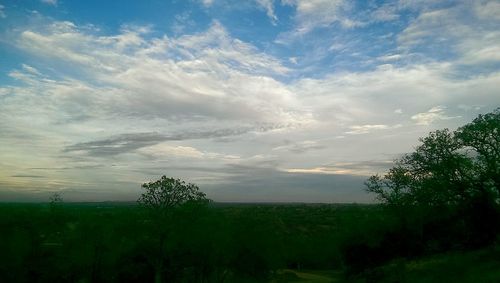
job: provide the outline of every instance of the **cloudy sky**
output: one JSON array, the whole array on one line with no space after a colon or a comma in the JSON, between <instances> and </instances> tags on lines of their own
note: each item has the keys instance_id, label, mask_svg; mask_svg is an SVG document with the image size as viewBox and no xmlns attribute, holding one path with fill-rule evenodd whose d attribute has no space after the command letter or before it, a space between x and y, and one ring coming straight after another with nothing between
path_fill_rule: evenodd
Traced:
<instances>
[{"instance_id":1,"label":"cloudy sky","mask_svg":"<svg viewBox=\"0 0 500 283\"><path fill-rule=\"evenodd\" d=\"M0 1L0 201L46 200L52 192L61 192L66 201L135 200L140 192L140 184L157 178L164 174L198 184L213 200L225 201L371 202L373 197L364 192L363 182L369 175L384 172L395 158L413 150L418 138L433 130L447 127L453 129L470 121L480 113L487 113L500 105L500 1L395 0L391 1L303 0L252 0L92 1L46 0Z\"/></svg>"}]
</instances>

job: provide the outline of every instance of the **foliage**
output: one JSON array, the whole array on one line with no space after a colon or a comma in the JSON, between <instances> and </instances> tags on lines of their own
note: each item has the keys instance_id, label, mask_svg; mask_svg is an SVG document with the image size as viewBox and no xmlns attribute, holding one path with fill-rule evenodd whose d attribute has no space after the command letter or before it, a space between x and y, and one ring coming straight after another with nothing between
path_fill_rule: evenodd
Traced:
<instances>
[{"instance_id":1,"label":"foliage","mask_svg":"<svg viewBox=\"0 0 500 283\"><path fill-rule=\"evenodd\" d=\"M142 184L142 187L145 191L139 198L138 202L145 207L156 211L165 213L171 211L172 209L188 203L204 203L209 202L205 194L199 190L199 187L194 184L188 183L179 179L168 178L164 175L159 180Z\"/></svg>"},{"instance_id":2,"label":"foliage","mask_svg":"<svg viewBox=\"0 0 500 283\"><path fill-rule=\"evenodd\" d=\"M377 175L370 177L366 183L369 192L375 193L380 200L391 205L429 205L433 206L459 204L472 195L476 188L472 184L474 178L473 161L465 152L461 151L462 147L460 141L456 138L454 133L446 129L432 132L426 137L420 139L421 143L413 153L408 154L396 161L396 166L390 169L388 173L382 177Z\"/></svg>"},{"instance_id":3,"label":"foliage","mask_svg":"<svg viewBox=\"0 0 500 283\"><path fill-rule=\"evenodd\" d=\"M496 190L497 198L500 194L500 107L494 111L484 115L480 115L470 123L458 129L456 134L462 145L476 154L475 164L478 175L478 185L487 190L491 189Z\"/></svg>"},{"instance_id":4,"label":"foliage","mask_svg":"<svg viewBox=\"0 0 500 283\"><path fill-rule=\"evenodd\" d=\"M58 210L61 205L62 205L63 201L62 195L60 193L56 192L51 195L49 199L50 201L50 209L53 211Z\"/></svg>"},{"instance_id":5,"label":"foliage","mask_svg":"<svg viewBox=\"0 0 500 283\"><path fill-rule=\"evenodd\" d=\"M438 282L462 282L466 283L485 282L498 282L500 275L500 251L499 247L492 247L492 248L463 252L463 251L440 254L426 257L414 260L404 260L398 259L384 265L347 278L346 282L362 283L371 282L395 282L408 283L427 282L431 283Z\"/></svg>"},{"instance_id":6,"label":"foliage","mask_svg":"<svg viewBox=\"0 0 500 283\"><path fill-rule=\"evenodd\" d=\"M187 183L179 179L168 178L164 175L159 180L142 184L144 190L137 202L152 212L154 221L152 222L156 247L149 257L147 257L154 269L155 273L155 282L163 282L165 277L171 280L172 275L167 273L174 268L168 266L170 261L169 256L176 250L168 250L167 241L167 237L172 235L175 230L183 227L175 227L173 220L175 220L174 213L183 212L179 209L184 209L186 213L182 217L183 220L197 220L198 212L198 208L208 203L205 193L201 192L196 184ZM182 240L179 244L184 244Z\"/></svg>"},{"instance_id":7,"label":"foliage","mask_svg":"<svg viewBox=\"0 0 500 283\"><path fill-rule=\"evenodd\" d=\"M343 246L343 256L351 270L355 273L381 264L394 258L403 257L413 257L452 250L477 248L494 243L500 231L500 188L499 184L500 144L500 107L491 113L480 115L470 123L454 131L445 129L432 132L426 137L420 139L421 144L416 147L414 152L407 154L395 161L395 166L384 175L371 176L365 183L368 192L375 193L376 197L383 203L395 220L394 224L380 233L380 239L372 243L365 239L346 242ZM374 232L367 231L367 235L375 235Z\"/></svg>"},{"instance_id":8,"label":"foliage","mask_svg":"<svg viewBox=\"0 0 500 283\"><path fill-rule=\"evenodd\" d=\"M330 259L339 257L338 248L342 235L360 225L372 222L381 217L377 208L373 206L327 205L258 205L216 204L204 207L183 205L172 212L169 237L165 239L165 250L158 251L155 227L150 224L150 215L142 213L143 209L133 203L100 203L88 204L68 203L61 212L63 221L60 225L51 225L53 215L44 204L0 204L0 251L0 282L154 282L157 269L151 259L155 254L164 253L163 281L172 282L265 282L273 275L275 270L296 266L302 269L341 269L339 262Z\"/></svg>"},{"instance_id":9,"label":"foliage","mask_svg":"<svg viewBox=\"0 0 500 283\"><path fill-rule=\"evenodd\" d=\"M421 144L417 146L414 152L406 155L396 161L395 166L388 171L383 177L376 175L369 178L366 183L367 191L375 193L382 202L391 205L426 205L431 206L454 205L462 206L476 198L487 196L494 202L498 201L500 196L500 134L500 108L491 113L477 117L473 122L464 126L453 132L447 129L432 132L426 137L420 139Z\"/></svg>"}]
</instances>

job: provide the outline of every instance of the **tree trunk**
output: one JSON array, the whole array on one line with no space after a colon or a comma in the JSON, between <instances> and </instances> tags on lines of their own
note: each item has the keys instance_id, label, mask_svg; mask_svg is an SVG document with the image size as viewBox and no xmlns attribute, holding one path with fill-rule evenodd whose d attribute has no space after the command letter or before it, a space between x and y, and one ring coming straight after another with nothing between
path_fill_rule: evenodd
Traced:
<instances>
[{"instance_id":1,"label":"tree trunk","mask_svg":"<svg viewBox=\"0 0 500 283\"><path fill-rule=\"evenodd\" d=\"M162 283L162 269L161 267L157 267L155 270L155 274L154 283Z\"/></svg>"},{"instance_id":2,"label":"tree trunk","mask_svg":"<svg viewBox=\"0 0 500 283\"><path fill-rule=\"evenodd\" d=\"M163 281L162 275L163 267L163 248L165 240L165 236L163 232L160 232L159 243L159 248L158 250L159 252L157 261L155 265L155 276L154 283L162 283Z\"/></svg>"}]
</instances>

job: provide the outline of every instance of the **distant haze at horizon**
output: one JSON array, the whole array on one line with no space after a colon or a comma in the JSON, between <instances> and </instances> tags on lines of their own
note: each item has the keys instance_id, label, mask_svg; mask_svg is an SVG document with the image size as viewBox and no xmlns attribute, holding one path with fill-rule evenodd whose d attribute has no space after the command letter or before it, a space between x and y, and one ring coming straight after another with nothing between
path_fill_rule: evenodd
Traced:
<instances>
[{"instance_id":1,"label":"distant haze at horizon","mask_svg":"<svg viewBox=\"0 0 500 283\"><path fill-rule=\"evenodd\" d=\"M441 1L251 0L239 2L220 0L164 1L160 3L43 0L0 1L0 201L46 201L53 192L60 192L66 201L134 201L141 192L140 185L164 175L195 183L215 201L236 202L275 202L370 203L374 197L365 192L363 183L370 175L385 172L395 159L412 150L429 131L445 128L455 129L500 106L500 3L496 1Z\"/></svg>"}]
</instances>

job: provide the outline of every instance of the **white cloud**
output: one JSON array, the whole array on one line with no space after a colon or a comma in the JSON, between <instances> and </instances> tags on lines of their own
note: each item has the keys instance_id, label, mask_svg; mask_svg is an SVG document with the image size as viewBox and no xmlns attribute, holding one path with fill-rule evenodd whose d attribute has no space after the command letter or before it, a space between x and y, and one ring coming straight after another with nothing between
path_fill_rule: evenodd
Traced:
<instances>
[{"instance_id":1,"label":"white cloud","mask_svg":"<svg viewBox=\"0 0 500 283\"><path fill-rule=\"evenodd\" d=\"M29 171L28 167L53 168L62 163L74 169L94 163L100 168L88 168L95 177L89 184L74 185L86 189L119 180L133 185L142 182L147 174L161 174L164 169L176 166L193 167L192 160L197 160L201 169L195 172L190 169L171 171L176 176L194 178L198 180L212 180L224 174L206 170L239 160L240 151L217 147L218 143L210 140L242 135L255 138L274 131L300 125L310 120L310 114L301 109L296 96L282 83L271 76L287 74L288 70L276 59L257 50L254 46L231 37L220 24L216 23L205 32L172 38L144 36L148 29L124 28L119 34L102 36L69 22L54 22L24 30L12 42L31 58L43 58L45 63L43 70L24 63L21 69L11 71L9 76L20 81L15 85L2 87L0 93L0 129L4 138L0 140L0 152L3 161L9 163L11 169L5 169L0 175ZM167 134L197 132L202 130L217 133L205 138L201 135L199 144L190 144L184 141L168 144L159 139L148 142L139 136L138 146L126 140L102 146L102 155L92 155L82 150L66 150L67 146L108 139L112 136L149 132ZM50 171L54 180L64 181L85 180L86 171L69 169L63 173ZM27 182L22 178L10 178L8 186L32 186L34 182ZM39 187L50 186L43 178ZM25 155L29 156L30 164L23 163ZM115 150L123 154L104 155ZM175 164L165 163L172 158L176 160ZM129 171L131 162L136 169ZM227 128L227 133L216 130Z\"/></svg>"},{"instance_id":2,"label":"white cloud","mask_svg":"<svg viewBox=\"0 0 500 283\"><path fill-rule=\"evenodd\" d=\"M380 61L386 62L395 61L402 59L404 57L400 54L389 54L387 55L381 56L377 58Z\"/></svg>"},{"instance_id":3,"label":"white cloud","mask_svg":"<svg viewBox=\"0 0 500 283\"><path fill-rule=\"evenodd\" d=\"M293 168L281 169L285 172L292 173L315 174L351 174L356 173L350 170L337 169L333 168L321 167L317 167L313 168Z\"/></svg>"},{"instance_id":4,"label":"white cloud","mask_svg":"<svg viewBox=\"0 0 500 283\"><path fill-rule=\"evenodd\" d=\"M3 96L8 94L9 92L10 94L10 90L7 88L0 87L0 96Z\"/></svg>"},{"instance_id":5,"label":"white cloud","mask_svg":"<svg viewBox=\"0 0 500 283\"><path fill-rule=\"evenodd\" d=\"M296 57L290 57L289 60L289 62L295 65L299 64L298 63L298 58Z\"/></svg>"},{"instance_id":6,"label":"white cloud","mask_svg":"<svg viewBox=\"0 0 500 283\"><path fill-rule=\"evenodd\" d=\"M24 70L29 73L33 75L35 75L40 76L41 74L37 69L33 67L26 64L22 64L22 66L23 70Z\"/></svg>"},{"instance_id":7,"label":"white cloud","mask_svg":"<svg viewBox=\"0 0 500 283\"><path fill-rule=\"evenodd\" d=\"M434 122L440 120L446 120L460 118L460 116L451 117L445 115L445 107L441 106L436 106L426 111L428 112L419 113L412 116L411 119L414 120L417 125L429 125Z\"/></svg>"},{"instance_id":8,"label":"white cloud","mask_svg":"<svg viewBox=\"0 0 500 283\"><path fill-rule=\"evenodd\" d=\"M379 7L374 11L372 12L370 17L373 21L378 22L393 21L399 19L398 8L396 5L388 3L383 5Z\"/></svg>"},{"instance_id":9,"label":"white cloud","mask_svg":"<svg viewBox=\"0 0 500 283\"><path fill-rule=\"evenodd\" d=\"M278 19L274 11L273 0L256 0L258 4L259 5L263 8L265 9L267 15L271 21L271 23L275 26L278 20Z\"/></svg>"},{"instance_id":10,"label":"white cloud","mask_svg":"<svg viewBox=\"0 0 500 283\"><path fill-rule=\"evenodd\" d=\"M316 141L308 140L299 142L296 143L286 142L286 144L272 148L273 151L286 151L294 153L304 153L313 150L320 150L325 148L325 146Z\"/></svg>"},{"instance_id":11,"label":"white cloud","mask_svg":"<svg viewBox=\"0 0 500 283\"><path fill-rule=\"evenodd\" d=\"M54 6L57 6L58 2L58 0L41 0L42 3Z\"/></svg>"},{"instance_id":12,"label":"white cloud","mask_svg":"<svg viewBox=\"0 0 500 283\"><path fill-rule=\"evenodd\" d=\"M356 125L348 127L350 130L344 133L349 134L364 134L369 133L374 130L383 130L391 128L387 125Z\"/></svg>"},{"instance_id":13,"label":"white cloud","mask_svg":"<svg viewBox=\"0 0 500 283\"><path fill-rule=\"evenodd\" d=\"M494 0L492 1L477 1L476 0L474 9L476 14L480 19L489 20L500 20L500 2Z\"/></svg>"},{"instance_id":14,"label":"white cloud","mask_svg":"<svg viewBox=\"0 0 500 283\"><path fill-rule=\"evenodd\" d=\"M441 121L439 127L445 126L452 128L465 121L461 119L450 119L464 115L456 106L461 104L468 105L474 105L479 101L486 105L500 105L500 99L494 86L500 82L500 73L494 73L484 76L457 79L452 76L456 71L447 63L429 64L402 67L384 66L370 72L336 74L328 76L322 79L302 79L295 84L292 89L300 97L304 109L311 109L318 131L329 132L330 136L343 135L347 132L351 134L377 131L377 136L389 136L399 132L404 134L394 138L409 137L418 138L418 132L409 132L413 121L430 129L437 127L432 122ZM436 105L447 105L450 113L445 113L443 109L434 108L431 113L418 115L411 120L405 115L394 115L396 109L404 109L406 113L417 113L424 109L432 108ZM427 131L423 131L419 135L425 135ZM393 151L387 147L382 146L387 150Z\"/></svg>"},{"instance_id":15,"label":"white cloud","mask_svg":"<svg viewBox=\"0 0 500 283\"><path fill-rule=\"evenodd\" d=\"M449 53L457 55L457 63L469 65L486 64L491 64L500 61L500 20L499 11L493 9L498 5L491 2L464 2L450 7L433 10L427 10L421 13L403 32L398 35L398 41L401 48L408 49L434 46L435 50L443 48L450 49ZM475 14L470 12L475 10Z\"/></svg>"},{"instance_id":16,"label":"white cloud","mask_svg":"<svg viewBox=\"0 0 500 283\"><path fill-rule=\"evenodd\" d=\"M213 6L214 0L201 0L202 4L206 7L210 7L212 4Z\"/></svg>"},{"instance_id":17,"label":"white cloud","mask_svg":"<svg viewBox=\"0 0 500 283\"><path fill-rule=\"evenodd\" d=\"M227 175L249 177L250 167L265 174L281 168L288 173L339 174L372 173L376 165L359 169L352 164L335 162L348 159L379 160L411 150L417 138L438 127L457 127L477 115L477 108L466 109L463 105L499 105L500 72L485 71L473 76L461 75L457 70L459 59L448 61L425 60L404 65L383 64L372 70L335 72L312 78L297 76L278 59L259 50L256 46L235 38L219 23L215 22L206 31L180 36L157 36L146 27L124 27L118 34L108 35L67 22L53 22L27 28L12 39L12 44L26 52L27 63L8 74L19 82L0 87L0 156L4 165L0 177L13 176L32 167L53 168L64 164L71 168L84 167L97 176L90 184L74 186L95 186L118 180L134 185L166 171L176 176L208 182L228 182ZM76 150L63 150L76 144L85 144L97 147L112 136L125 137L138 136L139 147L118 138L107 150L126 148L120 154L99 156ZM482 49L495 45L496 32L487 29L480 34L465 33L473 39L460 41L454 46L466 57L467 51L479 50L479 44L466 46L478 38L487 43ZM50 181L64 188L83 181L88 171L67 169L69 173L51 172ZM402 46L421 39L420 35L434 35L431 27L406 31L399 38ZM397 51L378 58L373 62L391 63L407 53ZM181 134L215 131L228 128L229 133L186 138ZM179 138L146 140L140 133L157 133L160 137L175 136ZM29 186L28 182L9 177L10 186ZM318 21L309 28L323 25L328 21ZM361 138L355 134L368 134L371 139ZM419 23L418 17L410 26ZM295 59L283 58L293 63ZM480 111L490 111L487 106Z\"/></svg>"},{"instance_id":18,"label":"white cloud","mask_svg":"<svg viewBox=\"0 0 500 283\"><path fill-rule=\"evenodd\" d=\"M0 18L5 18L7 17L5 12L4 11L5 6L4 8L4 6L0 4Z\"/></svg>"},{"instance_id":19,"label":"white cloud","mask_svg":"<svg viewBox=\"0 0 500 283\"><path fill-rule=\"evenodd\" d=\"M392 160L382 160L378 161L368 160L362 160L364 161L352 162L337 162L330 164L318 167L308 168L290 168L280 169L283 171L291 173L312 174L343 175L368 176L385 171L388 168L392 166L393 162Z\"/></svg>"},{"instance_id":20,"label":"white cloud","mask_svg":"<svg viewBox=\"0 0 500 283\"><path fill-rule=\"evenodd\" d=\"M230 37L222 26L216 22L207 32L175 38L158 38L146 41L138 31L126 29L120 35L106 36L96 36L86 33L70 22L55 22L41 31L25 30L17 41L18 46L35 55L52 58L72 66L73 71L80 72L113 90L102 92L110 94L110 97L101 96L108 103L98 107L126 115L131 113L160 118L206 117L214 119L287 123L296 122L297 112L294 95L281 83L269 76L285 74L288 70L276 59L258 51L254 46ZM11 74L21 79L22 75L18 72Z\"/></svg>"},{"instance_id":21,"label":"white cloud","mask_svg":"<svg viewBox=\"0 0 500 283\"><path fill-rule=\"evenodd\" d=\"M381 125L357 125L351 126L349 127L350 131L345 132L345 134L365 134L370 133L374 131L382 130L395 129L402 127L402 125L401 124L397 124L392 126L387 125L383 125L379 124Z\"/></svg>"},{"instance_id":22,"label":"white cloud","mask_svg":"<svg viewBox=\"0 0 500 283\"><path fill-rule=\"evenodd\" d=\"M156 157L176 157L193 158L198 159L203 158L205 154L193 147L187 146L175 145L171 145L167 143L162 143L147 147L139 149L139 152L145 154Z\"/></svg>"},{"instance_id":23,"label":"white cloud","mask_svg":"<svg viewBox=\"0 0 500 283\"><path fill-rule=\"evenodd\" d=\"M325 27L337 22L339 22L347 27L351 27L357 24L353 21L348 19L343 16L343 10L346 6L345 0L312 0L314 1L306 0L283 0L282 3L296 7L296 12L295 19L297 22L297 27L295 32L298 34L304 34L318 27Z\"/></svg>"}]
</instances>

